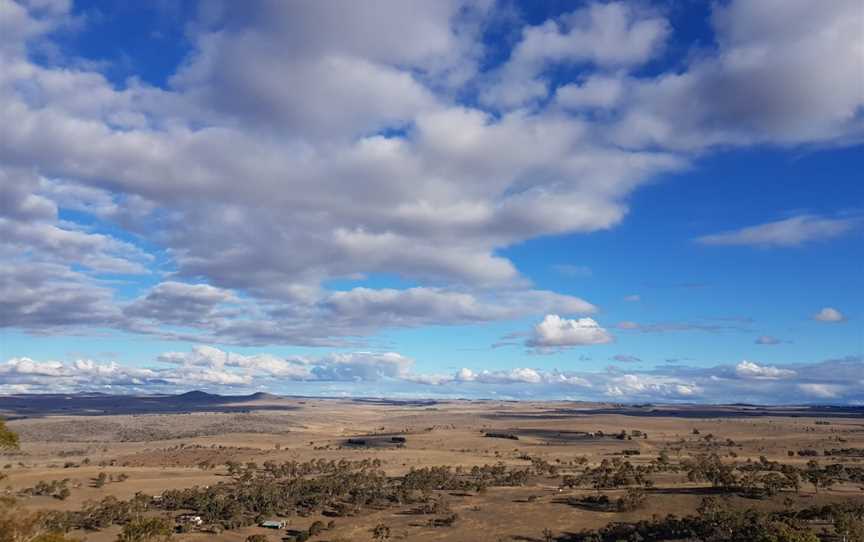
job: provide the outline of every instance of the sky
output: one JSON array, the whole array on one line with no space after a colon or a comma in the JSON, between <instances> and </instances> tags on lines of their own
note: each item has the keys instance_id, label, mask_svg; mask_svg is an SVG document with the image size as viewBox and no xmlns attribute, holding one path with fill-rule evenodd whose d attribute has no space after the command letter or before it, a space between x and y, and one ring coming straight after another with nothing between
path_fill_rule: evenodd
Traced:
<instances>
[{"instance_id":1,"label":"sky","mask_svg":"<svg viewBox=\"0 0 864 542\"><path fill-rule=\"evenodd\" d=\"M0 0L0 393L174 393L195 389L234 394L258 391L300 395L716 403L864 403L864 6L857 0L793 0L521 2L484 0L287 2L274 0L128 3L55 0Z\"/></svg>"}]
</instances>

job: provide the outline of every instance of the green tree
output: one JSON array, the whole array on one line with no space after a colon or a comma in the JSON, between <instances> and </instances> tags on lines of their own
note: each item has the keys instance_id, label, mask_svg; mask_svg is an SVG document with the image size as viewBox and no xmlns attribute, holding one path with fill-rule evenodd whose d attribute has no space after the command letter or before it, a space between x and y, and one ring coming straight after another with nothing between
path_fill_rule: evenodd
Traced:
<instances>
[{"instance_id":1,"label":"green tree","mask_svg":"<svg viewBox=\"0 0 864 542\"><path fill-rule=\"evenodd\" d=\"M807 464L804 473L804 477L813 485L815 493L818 493L820 487L825 489L829 488L834 484L834 480L830 474L826 469L821 468L818 462L814 460L810 460Z\"/></svg>"},{"instance_id":2,"label":"green tree","mask_svg":"<svg viewBox=\"0 0 864 542\"><path fill-rule=\"evenodd\" d=\"M820 538L805 528L799 528L783 522L768 522L755 526L757 528L752 533L752 540L755 542L820 542Z\"/></svg>"},{"instance_id":3,"label":"green tree","mask_svg":"<svg viewBox=\"0 0 864 542\"><path fill-rule=\"evenodd\" d=\"M55 495L56 498L60 500L64 500L68 498L71 494L71 492L69 488L65 486L62 486Z\"/></svg>"},{"instance_id":4,"label":"green tree","mask_svg":"<svg viewBox=\"0 0 864 542\"><path fill-rule=\"evenodd\" d=\"M378 541L385 541L391 538L391 531L389 527L385 524L379 523L372 531L373 538Z\"/></svg>"},{"instance_id":5,"label":"green tree","mask_svg":"<svg viewBox=\"0 0 864 542\"><path fill-rule=\"evenodd\" d=\"M704 454L697 456L684 464L687 474L688 480L693 481L708 481L715 487L727 489L735 487L738 481L735 475L735 464L724 464L716 453L706 455Z\"/></svg>"},{"instance_id":6,"label":"green tree","mask_svg":"<svg viewBox=\"0 0 864 542\"><path fill-rule=\"evenodd\" d=\"M309 536L316 536L320 534L326 530L324 523L321 521L314 521L308 529Z\"/></svg>"},{"instance_id":7,"label":"green tree","mask_svg":"<svg viewBox=\"0 0 864 542\"><path fill-rule=\"evenodd\" d=\"M20 509L14 499L6 497L0 497L0 542L78 542L78 540L69 538L62 534L46 527L41 515Z\"/></svg>"},{"instance_id":8,"label":"green tree","mask_svg":"<svg viewBox=\"0 0 864 542\"><path fill-rule=\"evenodd\" d=\"M139 542L166 541L171 538L173 530L173 523L166 518L156 517L145 518L143 517L138 517L126 524L118 536L117 542Z\"/></svg>"},{"instance_id":9,"label":"green tree","mask_svg":"<svg viewBox=\"0 0 864 542\"><path fill-rule=\"evenodd\" d=\"M0 419L0 450L18 449L19 445L19 438L17 434L8 429L3 419Z\"/></svg>"},{"instance_id":10,"label":"green tree","mask_svg":"<svg viewBox=\"0 0 864 542\"><path fill-rule=\"evenodd\" d=\"M856 514L850 510L844 510L835 512L833 519L835 532L843 542L864 542L864 520L860 513Z\"/></svg>"},{"instance_id":11,"label":"green tree","mask_svg":"<svg viewBox=\"0 0 864 542\"><path fill-rule=\"evenodd\" d=\"M759 482L762 486L762 489L765 495L770 496L778 494L782 489L788 485L788 479L779 473L771 472L761 477Z\"/></svg>"},{"instance_id":12,"label":"green tree","mask_svg":"<svg viewBox=\"0 0 864 542\"><path fill-rule=\"evenodd\" d=\"M644 504L646 499L646 495L644 490L640 488L628 488L623 496L616 501L616 506L619 511L625 512L633 511L641 508Z\"/></svg>"},{"instance_id":13,"label":"green tree","mask_svg":"<svg viewBox=\"0 0 864 542\"><path fill-rule=\"evenodd\" d=\"M801 473L795 466L783 465L781 471L786 480L786 486L794 490L796 494L800 494L801 478Z\"/></svg>"}]
</instances>

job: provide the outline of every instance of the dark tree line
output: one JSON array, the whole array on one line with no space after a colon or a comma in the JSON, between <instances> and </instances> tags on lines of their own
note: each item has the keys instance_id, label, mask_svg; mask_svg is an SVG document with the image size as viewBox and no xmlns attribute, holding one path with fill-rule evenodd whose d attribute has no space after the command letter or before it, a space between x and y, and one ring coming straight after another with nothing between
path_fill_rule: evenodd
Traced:
<instances>
[{"instance_id":1,"label":"dark tree line","mask_svg":"<svg viewBox=\"0 0 864 542\"><path fill-rule=\"evenodd\" d=\"M842 503L778 512L761 512L749 509L744 510L731 507L721 499L710 497L704 499L696 515L680 517L674 515L631 523L614 522L600 529L588 531L557 538L562 542L650 542L681 541L724 542L820 542L824 540L851 542L864 542L864 505L853 503ZM829 538L821 538L813 532L812 522L821 522L829 524L834 533Z\"/></svg>"}]
</instances>

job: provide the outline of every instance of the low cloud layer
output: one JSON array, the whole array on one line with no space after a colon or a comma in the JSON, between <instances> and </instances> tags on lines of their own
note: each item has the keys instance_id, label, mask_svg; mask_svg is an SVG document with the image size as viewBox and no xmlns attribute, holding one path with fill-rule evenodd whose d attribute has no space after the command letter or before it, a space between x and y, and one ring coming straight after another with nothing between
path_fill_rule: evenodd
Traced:
<instances>
[{"instance_id":1,"label":"low cloud layer","mask_svg":"<svg viewBox=\"0 0 864 542\"><path fill-rule=\"evenodd\" d=\"M526 367L494 370L463 368L448 374L419 373L414 369L414 360L394 352L361 352L335 353L318 357L281 357L268 354L242 355L200 345L187 352L167 352L157 357L158 366L134 367L111 362L80 360L69 363L13 358L0 365L0 392L9 393L102 391L117 393L174 393L197 389L237 394L257 390L291 394L382 396L392 394L437 397L488 397L538 399L569 399L626 402L700 402L723 403L742 402L788 404L814 403L864 404L864 366L861 359L853 357L790 365L770 365L749 361L703 368L680 365L659 366L652 369L626 369L612 367L600 372L530 368Z\"/></svg>"},{"instance_id":2,"label":"low cloud layer","mask_svg":"<svg viewBox=\"0 0 864 542\"><path fill-rule=\"evenodd\" d=\"M735 366L735 373L740 377L746 379L779 379L796 377L797 373L794 370L782 369L772 366L759 365L753 362L747 361L743 361Z\"/></svg>"}]
</instances>

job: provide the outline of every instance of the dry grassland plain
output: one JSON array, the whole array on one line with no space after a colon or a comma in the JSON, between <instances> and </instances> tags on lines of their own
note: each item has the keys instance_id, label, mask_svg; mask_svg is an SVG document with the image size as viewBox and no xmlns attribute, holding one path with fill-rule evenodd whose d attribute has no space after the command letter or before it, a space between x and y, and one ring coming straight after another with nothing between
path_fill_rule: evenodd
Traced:
<instances>
[{"instance_id":1,"label":"dry grassland plain","mask_svg":"<svg viewBox=\"0 0 864 542\"><path fill-rule=\"evenodd\" d=\"M664 516L704 513L704 498L715 496L728 507L769 511L809 507L836 502L864 503L860 481L846 477L819 489L803 477L799 488L781 487L775 491L746 491L746 470L738 471L738 488L726 491L705 479L693 479L683 465L697 457L715 455L724 463L737 465L782 463L806 470L808 461L843 464L854 470L863 459L854 450L864 448L864 420L856 410L761 409L756 407L638 406L553 402L450 401L446 402L406 402L286 398L263 396L214 402L205 396L164 409L146 408L115 415L86 404L26 412L14 405L0 413L10 419L8 426L21 436L21 450L0 456L0 491L17 499L20 506L33 511L75 511L111 496L122 500L151 498L148 514L176 518L194 510L165 509L161 497L181 488L212 488L254 478L267 465L330 461L368 462L388 480L398 480L412 470L447 465L456 475L486 465L525 473L518 482L416 491L401 502L365 503L345 513L335 513L331 502L282 515L286 527L276 530L259 527L260 517L245 521L252 524L209 533L190 525L173 536L180 541L243 541L256 533L270 540L302 540L317 521L326 527L321 533L313 532L310 540L365 540L382 539L422 541L579 540L580 533L616 522L630 522ZM649 482L628 480L603 487L587 474L605 461L641 468ZM72 535L91 542L115 541L122 526L111 525L95 530L75 530ZM65 479L68 496L34 494L38 483ZM636 485L642 495L633 509L614 509L614 503ZM813 522L812 531L831 537L833 527ZM613 508L586 498L608 496Z\"/></svg>"}]
</instances>

